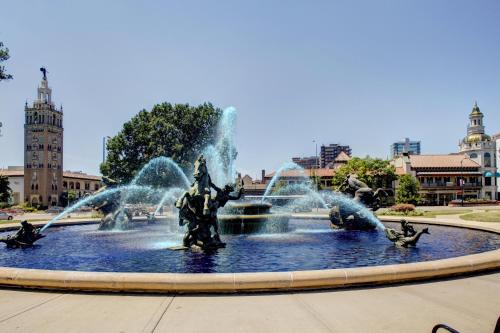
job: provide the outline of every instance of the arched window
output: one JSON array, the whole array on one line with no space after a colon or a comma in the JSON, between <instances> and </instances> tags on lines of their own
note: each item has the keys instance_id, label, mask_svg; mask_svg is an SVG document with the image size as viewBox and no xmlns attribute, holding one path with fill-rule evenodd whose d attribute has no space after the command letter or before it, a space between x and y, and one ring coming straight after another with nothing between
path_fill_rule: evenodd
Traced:
<instances>
[{"instance_id":1,"label":"arched window","mask_svg":"<svg viewBox=\"0 0 500 333\"><path fill-rule=\"evenodd\" d=\"M485 153L484 156L484 166L487 167L491 167L491 157L490 153Z\"/></svg>"},{"instance_id":2,"label":"arched window","mask_svg":"<svg viewBox=\"0 0 500 333\"><path fill-rule=\"evenodd\" d=\"M76 189L79 190L80 188L80 183L78 182L76 182Z\"/></svg>"},{"instance_id":3,"label":"arched window","mask_svg":"<svg viewBox=\"0 0 500 333\"><path fill-rule=\"evenodd\" d=\"M473 154L470 154L469 158L470 156L470 159L475 159L479 156L475 153L471 153Z\"/></svg>"}]
</instances>

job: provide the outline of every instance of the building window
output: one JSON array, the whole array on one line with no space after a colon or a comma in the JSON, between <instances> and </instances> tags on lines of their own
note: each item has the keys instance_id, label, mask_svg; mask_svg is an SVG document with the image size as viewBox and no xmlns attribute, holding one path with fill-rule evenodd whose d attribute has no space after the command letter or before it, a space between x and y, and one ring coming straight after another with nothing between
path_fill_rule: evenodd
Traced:
<instances>
[{"instance_id":1,"label":"building window","mask_svg":"<svg viewBox=\"0 0 500 333\"><path fill-rule=\"evenodd\" d=\"M87 182L83 185L85 186L85 190L90 190L90 183Z\"/></svg>"},{"instance_id":2,"label":"building window","mask_svg":"<svg viewBox=\"0 0 500 333\"><path fill-rule=\"evenodd\" d=\"M67 183L65 180L63 183L63 188L66 189L67 187Z\"/></svg>"},{"instance_id":3,"label":"building window","mask_svg":"<svg viewBox=\"0 0 500 333\"><path fill-rule=\"evenodd\" d=\"M491 177L485 177L485 186L491 186L492 184Z\"/></svg>"},{"instance_id":4,"label":"building window","mask_svg":"<svg viewBox=\"0 0 500 333\"><path fill-rule=\"evenodd\" d=\"M80 184L78 181L76 184L76 189L79 190L80 188Z\"/></svg>"},{"instance_id":5,"label":"building window","mask_svg":"<svg viewBox=\"0 0 500 333\"><path fill-rule=\"evenodd\" d=\"M473 154L470 154L469 158L470 156L470 159L475 159L479 156L475 153L471 153Z\"/></svg>"},{"instance_id":6,"label":"building window","mask_svg":"<svg viewBox=\"0 0 500 333\"><path fill-rule=\"evenodd\" d=\"M485 153L484 156L484 166L487 167L491 167L491 157L490 153Z\"/></svg>"}]
</instances>

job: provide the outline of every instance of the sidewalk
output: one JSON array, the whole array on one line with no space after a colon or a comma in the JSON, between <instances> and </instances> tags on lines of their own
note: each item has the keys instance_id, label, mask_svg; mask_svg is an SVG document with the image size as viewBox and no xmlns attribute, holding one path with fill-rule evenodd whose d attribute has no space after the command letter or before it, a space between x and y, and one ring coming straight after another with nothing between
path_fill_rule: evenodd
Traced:
<instances>
[{"instance_id":1,"label":"sidewalk","mask_svg":"<svg viewBox=\"0 0 500 333\"><path fill-rule=\"evenodd\" d=\"M309 332L429 332L436 323L446 323L461 332L492 333L500 311L500 271L477 276L391 286L275 294L271 293L244 295L191 295L187 296L69 293L19 290L15 289L0 289L0 332L201 332L206 333L219 332ZM447 215L442 218L416 218L417 220L433 222L440 221L454 225L460 224L473 226L480 225L500 231L500 222L473 222L461 220L456 215ZM82 220L65 221L71 223L81 223Z\"/></svg>"},{"instance_id":2,"label":"sidewalk","mask_svg":"<svg viewBox=\"0 0 500 333\"><path fill-rule=\"evenodd\" d=\"M429 332L436 323L447 323L461 332L492 333L496 321L500 313L500 273L493 273L479 276L434 282L374 288L360 288L334 291L273 294L212 296L190 296L73 294L14 290L0 290L0 332L9 332L201 332L205 333L216 332L288 332L309 332Z\"/></svg>"}]
</instances>

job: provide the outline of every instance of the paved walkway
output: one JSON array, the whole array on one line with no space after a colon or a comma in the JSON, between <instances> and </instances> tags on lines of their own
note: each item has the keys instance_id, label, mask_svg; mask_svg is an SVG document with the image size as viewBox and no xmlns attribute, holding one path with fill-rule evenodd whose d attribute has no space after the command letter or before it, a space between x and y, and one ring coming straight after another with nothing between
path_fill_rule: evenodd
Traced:
<instances>
[{"instance_id":1,"label":"paved walkway","mask_svg":"<svg viewBox=\"0 0 500 333\"><path fill-rule=\"evenodd\" d=\"M10 289L0 289L0 332L204 332L301 332L429 332L436 323L445 323L464 333L492 333L497 319L500 315L500 271L473 277L467 277L438 281L379 287L279 294L170 296L166 295L135 295L45 292ZM471 222L459 220L457 216L444 216L439 220L474 225L479 224L500 230L500 223Z\"/></svg>"},{"instance_id":2,"label":"paved walkway","mask_svg":"<svg viewBox=\"0 0 500 333\"><path fill-rule=\"evenodd\" d=\"M430 332L435 323L447 323L462 332L481 333L492 333L497 318L500 314L500 272L480 276L426 283L373 288L361 288L323 292L311 292L280 294L237 295L217 296L210 295L190 296L74 294L13 290L0 290L0 332L204 332L301 332Z\"/></svg>"}]
</instances>

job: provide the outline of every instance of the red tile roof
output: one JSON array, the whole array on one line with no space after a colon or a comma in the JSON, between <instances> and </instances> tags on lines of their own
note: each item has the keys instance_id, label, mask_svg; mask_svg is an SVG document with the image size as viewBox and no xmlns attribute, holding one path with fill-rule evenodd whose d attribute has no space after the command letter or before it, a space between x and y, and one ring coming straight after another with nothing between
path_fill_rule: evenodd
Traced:
<instances>
[{"instance_id":1,"label":"red tile roof","mask_svg":"<svg viewBox=\"0 0 500 333\"><path fill-rule=\"evenodd\" d=\"M335 159L335 162L346 162L352 159L351 158L351 157L343 151L341 151Z\"/></svg>"},{"instance_id":2,"label":"red tile roof","mask_svg":"<svg viewBox=\"0 0 500 333\"><path fill-rule=\"evenodd\" d=\"M292 170L287 170L281 173L281 177L293 178L306 177L312 177L316 175L316 176L323 177L333 177L335 173L335 169L324 168L320 168L318 169L314 169ZM271 178L275 175L275 171L265 176L265 178Z\"/></svg>"},{"instance_id":3,"label":"red tile roof","mask_svg":"<svg viewBox=\"0 0 500 333\"><path fill-rule=\"evenodd\" d=\"M80 172L63 171L63 177L66 178L80 179L87 180L101 181L102 177L100 176L90 175ZM10 177L23 177L24 175L24 170L18 170L0 169L0 175L4 175Z\"/></svg>"},{"instance_id":4,"label":"red tile roof","mask_svg":"<svg viewBox=\"0 0 500 333\"><path fill-rule=\"evenodd\" d=\"M64 171L63 173L63 177L68 178L83 179L90 180L101 181L102 179L102 177L101 176L89 175L82 172L78 172Z\"/></svg>"},{"instance_id":5,"label":"red tile roof","mask_svg":"<svg viewBox=\"0 0 500 333\"><path fill-rule=\"evenodd\" d=\"M478 168L481 166L479 164L465 156L461 154L455 154L451 155L410 155L409 157L412 168L459 168L463 167L470 168Z\"/></svg>"}]
</instances>

